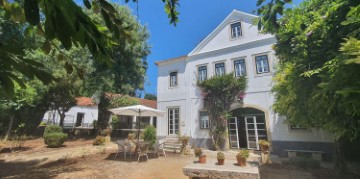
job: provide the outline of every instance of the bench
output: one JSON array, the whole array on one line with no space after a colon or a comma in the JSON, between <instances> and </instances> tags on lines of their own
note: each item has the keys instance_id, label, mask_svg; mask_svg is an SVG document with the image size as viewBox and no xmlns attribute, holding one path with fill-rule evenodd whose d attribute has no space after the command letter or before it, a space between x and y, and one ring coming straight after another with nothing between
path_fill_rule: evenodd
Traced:
<instances>
[{"instance_id":1,"label":"bench","mask_svg":"<svg viewBox=\"0 0 360 179\"><path fill-rule=\"evenodd\" d=\"M318 161L322 161L322 154L324 154L324 152L323 151L319 151L303 150L291 150L285 149L284 152L285 150L288 154L289 159L290 158L294 158L297 157L297 153L311 153L313 159Z\"/></svg>"}]
</instances>

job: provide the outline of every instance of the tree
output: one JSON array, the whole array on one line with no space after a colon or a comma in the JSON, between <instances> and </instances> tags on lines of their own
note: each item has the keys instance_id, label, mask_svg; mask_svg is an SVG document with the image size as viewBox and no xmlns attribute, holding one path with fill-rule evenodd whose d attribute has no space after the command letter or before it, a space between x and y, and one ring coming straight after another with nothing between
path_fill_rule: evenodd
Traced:
<instances>
[{"instance_id":1,"label":"tree","mask_svg":"<svg viewBox=\"0 0 360 179\"><path fill-rule=\"evenodd\" d=\"M50 88L46 95L46 99L48 100L49 108L49 109L57 111L60 117L60 121L59 124L62 128L64 124L65 114L70 108L76 105L76 101L75 99L76 97L74 87L71 82L70 80L70 82L67 80L63 80L50 87Z\"/></svg>"},{"instance_id":2,"label":"tree","mask_svg":"<svg viewBox=\"0 0 360 179\"><path fill-rule=\"evenodd\" d=\"M147 42L149 36L147 29L138 22L127 7L115 5L114 6L117 12L117 18L124 22L124 25L127 29L127 34L131 35L133 39L122 38L116 41L118 43L110 48L109 47L111 59L115 62L111 67L107 67L106 64L100 63L93 63L95 70L86 77L83 93L88 96L93 94L99 90L121 94L127 94L135 97L137 90L143 90L146 77L146 71L147 67L146 56L150 53L149 48L150 48ZM105 22L101 19L99 15L95 14L90 11L86 12L91 14L89 16L100 24L105 24Z\"/></svg>"},{"instance_id":3,"label":"tree","mask_svg":"<svg viewBox=\"0 0 360 179\"><path fill-rule=\"evenodd\" d=\"M146 93L144 97L144 99L153 100L157 101L155 100L157 100L157 96L154 94Z\"/></svg>"},{"instance_id":4,"label":"tree","mask_svg":"<svg viewBox=\"0 0 360 179\"><path fill-rule=\"evenodd\" d=\"M122 20L117 18L117 11L110 3L105 0L83 0L85 7L92 10L96 13L100 13L105 22L105 26L99 25L88 16L84 12L73 0L52 1L44 0L24 0L23 2L3 0L0 3L0 8L6 11L7 17L15 22L28 25L25 32L35 31L39 34L45 37L44 47L44 51L48 51L52 44L52 40L56 39L60 41L62 46L67 50L74 46L87 47L96 62L103 63L109 65L113 64L109 53L108 48L117 43L116 40L127 39L131 40L132 36L127 33L127 26ZM6 89L6 96L12 96L15 82L24 87L22 80L16 77L13 73L19 73L29 78L35 77L44 82L48 83L54 80L49 74L41 70L43 64L37 63L29 59L23 59L24 51L11 44L4 44L0 41L0 60L1 88ZM165 4L165 10L171 19L170 23L176 24L178 14L176 10L178 4L178 0L162 0ZM108 36L107 31L111 32L112 37ZM45 19L45 23L41 23L41 19ZM137 3L137 0L132 1Z\"/></svg>"},{"instance_id":5,"label":"tree","mask_svg":"<svg viewBox=\"0 0 360 179\"><path fill-rule=\"evenodd\" d=\"M360 30L359 11L360 13L359 1L351 0L342 1L340 0L314 0L310 1L305 1L298 7L290 10L286 10L281 18L277 22L280 26L273 28L264 27L264 31L274 32L278 42L273 46L280 61L279 68L275 77L276 82L273 88L275 95L275 99L274 108L276 112L287 117L287 122L302 125L308 127L322 128L328 130L333 134L336 141L337 156L336 161L337 168L341 171L345 171L345 166L342 151L342 145L344 140L357 138L360 133L360 123L358 122L360 117L360 80L359 71L360 65L359 54L360 44L359 40L360 34Z\"/></svg>"},{"instance_id":6,"label":"tree","mask_svg":"<svg viewBox=\"0 0 360 179\"><path fill-rule=\"evenodd\" d=\"M209 133L212 138L212 141L216 149L221 149L223 150L227 147L225 142L228 138L227 131L227 120L230 116L229 115L230 105L236 101L240 95L244 94L247 87L247 80L244 76L240 77L235 77L233 73L220 76L215 76L211 78L198 83L198 86L202 89L203 102L204 108L208 111L209 115L210 123L210 129Z\"/></svg>"}]
</instances>

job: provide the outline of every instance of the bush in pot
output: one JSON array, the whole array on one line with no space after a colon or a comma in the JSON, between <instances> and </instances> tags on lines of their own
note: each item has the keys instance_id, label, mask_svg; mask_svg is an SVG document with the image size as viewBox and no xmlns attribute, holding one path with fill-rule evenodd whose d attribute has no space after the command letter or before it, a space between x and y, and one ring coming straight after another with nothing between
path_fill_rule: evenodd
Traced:
<instances>
[{"instance_id":1,"label":"bush in pot","mask_svg":"<svg viewBox=\"0 0 360 179\"><path fill-rule=\"evenodd\" d=\"M218 152L217 155L218 165L224 165L225 155L223 152Z\"/></svg>"},{"instance_id":2,"label":"bush in pot","mask_svg":"<svg viewBox=\"0 0 360 179\"><path fill-rule=\"evenodd\" d=\"M199 163L206 163L206 155L204 155L201 148L195 148L194 151L195 157L199 157Z\"/></svg>"},{"instance_id":3,"label":"bush in pot","mask_svg":"<svg viewBox=\"0 0 360 179\"><path fill-rule=\"evenodd\" d=\"M240 150L238 154L236 155L237 161L239 166L246 166L246 161L249 156L249 150L242 150L244 149Z\"/></svg>"},{"instance_id":4,"label":"bush in pot","mask_svg":"<svg viewBox=\"0 0 360 179\"><path fill-rule=\"evenodd\" d=\"M268 141L261 139L263 140L259 140L259 145L261 149L261 150L263 153L267 153L269 150L270 143Z\"/></svg>"}]
</instances>

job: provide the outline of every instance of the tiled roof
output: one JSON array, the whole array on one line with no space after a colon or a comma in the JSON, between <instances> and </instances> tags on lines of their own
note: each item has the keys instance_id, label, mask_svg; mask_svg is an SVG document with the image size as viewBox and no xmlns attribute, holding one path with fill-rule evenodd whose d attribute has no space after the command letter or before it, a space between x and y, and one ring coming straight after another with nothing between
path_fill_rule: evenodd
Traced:
<instances>
[{"instance_id":1,"label":"tiled roof","mask_svg":"<svg viewBox=\"0 0 360 179\"><path fill-rule=\"evenodd\" d=\"M140 105L146 106L152 108L157 109L157 102L158 101L145 99L133 97L128 96L131 98L138 100ZM91 100L93 99L86 97L79 97L77 98L76 98L78 107L79 106L93 106L97 105ZM110 98L114 97L118 97L122 96L121 94L107 93L106 92L106 96Z\"/></svg>"},{"instance_id":2,"label":"tiled roof","mask_svg":"<svg viewBox=\"0 0 360 179\"><path fill-rule=\"evenodd\" d=\"M157 101L151 100L146 99L136 98L140 100L139 101L141 105L156 109L157 109Z\"/></svg>"},{"instance_id":3,"label":"tiled roof","mask_svg":"<svg viewBox=\"0 0 360 179\"><path fill-rule=\"evenodd\" d=\"M91 98L85 97L78 97L77 99L76 97L76 102L77 106L96 106L96 103L94 102L93 101Z\"/></svg>"}]
</instances>

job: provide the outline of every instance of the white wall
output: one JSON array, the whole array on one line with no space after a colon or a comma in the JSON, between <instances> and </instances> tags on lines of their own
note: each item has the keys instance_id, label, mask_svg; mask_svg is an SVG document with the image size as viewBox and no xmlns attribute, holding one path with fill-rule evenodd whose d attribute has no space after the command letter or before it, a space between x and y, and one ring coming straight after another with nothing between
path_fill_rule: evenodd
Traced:
<instances>
[{"instance_id":1,"label":"white wall","mask_svg":"<svg viewBox=\"0 0 360 179\"><path fill-rule=\"evenodd\" d=\"M272 46L277 40L270 35L259 35L256 27L251 27L250 22L243 22L243 33L244 37L236 40L229 40L230 26L226 25L206 44L189 56L184 60L165 63L158 65L159 70L158 79L158 109L167 112L167 108L173 106L180 106L180 126L181 134L185 134L195 138L209 138L208 129L200 129L199 124L199 111L203 108L200 89L197 86L197 66L207 65L208 78L214 75L214 67L216 62L225 62L225 72L229 73L234 71L233 60L240 57L245 59L248 84L244 101L245 106L257 108L264 111L266 115L269 132L269 138L272 140L289 141L306 141L333 142L331 135L327 132L313 129L306 131L289 131L288 125L283 123L283 118L279 117L273 112L272 105L274 101L274 97L271 92L271 88L273 84L272 78L274 74L277 61ZM256 74L254 55L267 54L270 67L270 73L263 75ZM158 135L161 136L167 135L167 115L158 118ZM169 87L169 74L173 71L178 71L178 86L174 88ZM236 15L230 16L229 23L237 19L242 17L241 16Z\"/></svg>"},{"instance_id":2,"label":"white wall","mask_svg":"<svg viewBox=\"0 0 360 179\"><path fill-rule=\"evenodd\" d=\"M71 108L70 109L69 111L65 113L66 116L64 122L67 123L76 123L77 112L78 113L84 113L84 117L82 123L88 123L92 124L93 121L98 119L98 107L96 106L75 106ZM44 123L46 121L52 121L53 119L53 115L54 113L51 111L47 111L44 115L43 119ZM59 125L60 117L59 115L56 111L55 113L55 123Z\"/></svg>"}]
</instances>

